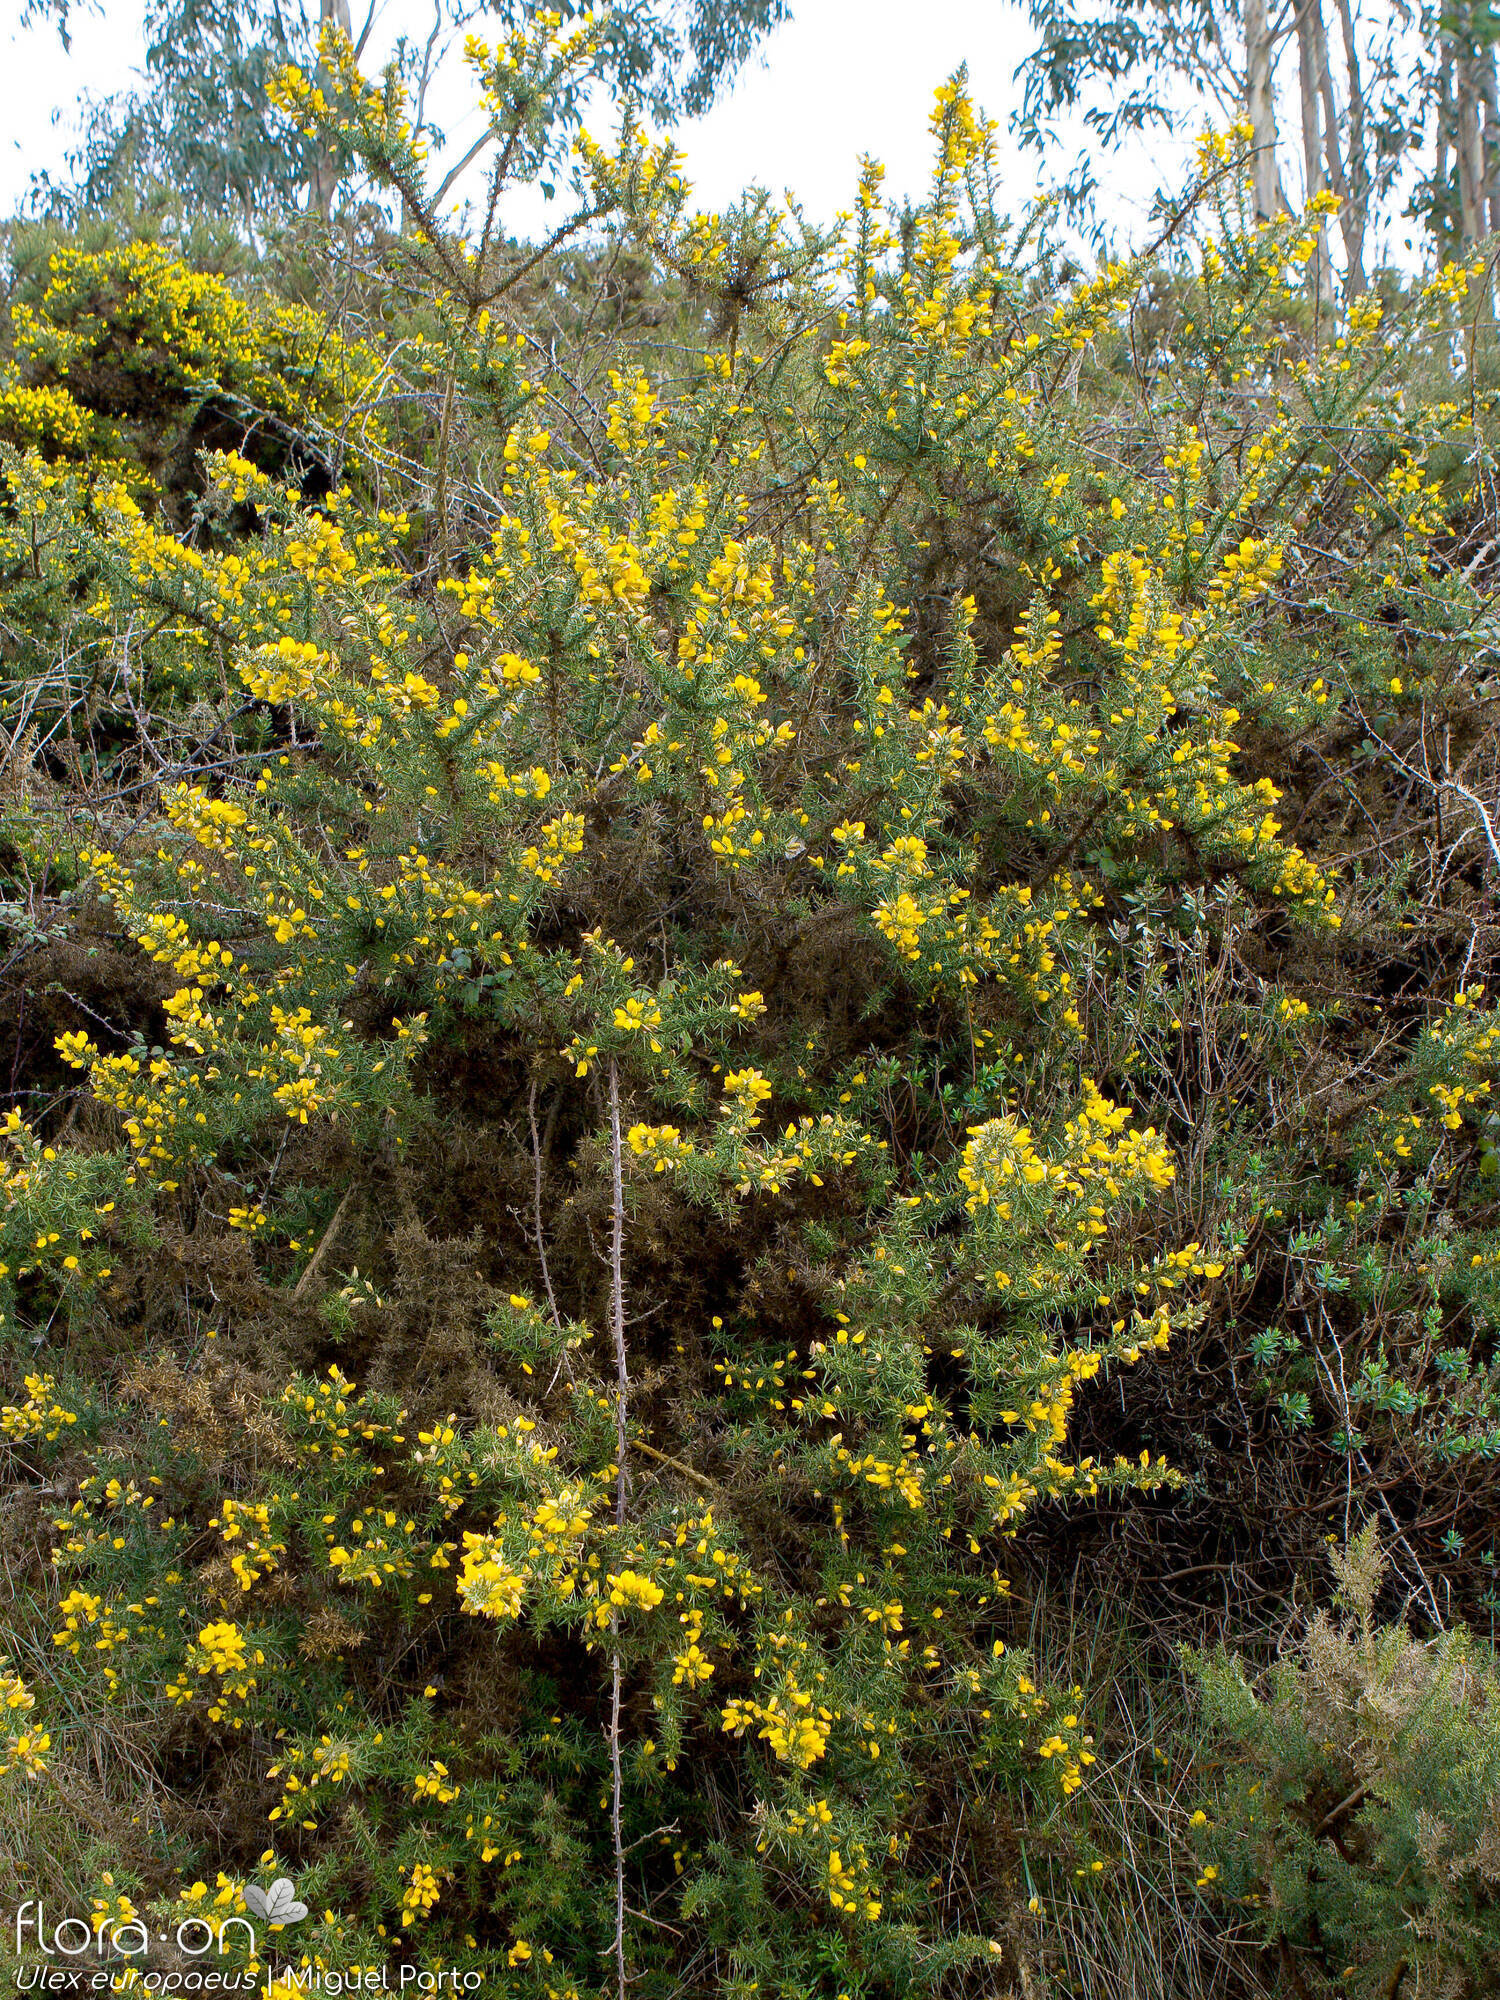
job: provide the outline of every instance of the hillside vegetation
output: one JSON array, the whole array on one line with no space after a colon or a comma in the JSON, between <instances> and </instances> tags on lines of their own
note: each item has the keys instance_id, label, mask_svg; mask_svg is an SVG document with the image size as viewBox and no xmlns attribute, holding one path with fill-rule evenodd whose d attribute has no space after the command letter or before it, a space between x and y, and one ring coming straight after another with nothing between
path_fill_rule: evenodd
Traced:
<instances>
[{"instance_id":1,"label":"hillside vegetation","mask_svg":"<svg viewBox=\"0 0 1500 2000\"><path fill-rule=\"evenodd\" d=\"M275 2000L298 1970L458 1966L515 1996L1448 1995L1500 1992L1500 1668L1492 1652L1500 1437L1496 737L1492 271L1482 257L1332 307L1315 285L1319 214L1251 221L1244 131L1202 142L1199 179L1138 255L1082 274L1053 248L1048 211L1006 217L998 139L955 78L936 97L930 191L901 215L866 162L849 215L828 230L754 192L722 216L697 212L671 148L637 131L579 150L579 204L544 246L439 215L399 100L328 36L326 90L289 71L275 89L299 132L337 136L399 204L286 230L262 256L152 210L11 231L0 376L0 1006L9 1044L0 1253L0 1538L9 1590L0 1797L8 1891L99 1919L245 1911L244 1888L292 1877L309 1917L256 1943ZM547 114L588 52L545 24L472 58L511 178L543 171Z\"/></svg>"}]
</instances>

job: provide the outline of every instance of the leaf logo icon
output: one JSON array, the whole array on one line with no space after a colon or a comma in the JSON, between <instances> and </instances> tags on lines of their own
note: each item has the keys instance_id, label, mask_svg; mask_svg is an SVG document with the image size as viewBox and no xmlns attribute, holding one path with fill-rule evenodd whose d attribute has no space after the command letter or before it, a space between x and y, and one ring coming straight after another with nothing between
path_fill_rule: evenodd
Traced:
<instances>
[{"instance_id":1,"label":"leaf logo icon","mask_svg":"<svg viewBox=\"0 0 1500 2000\"><path fill-rule=\"evenodd\" d=\"M247 1885L242 1892L247 1907L257 1916L269 1923L279 1925L294 1925L308 1915L308 1906L296 1898L294 1885L289 1878L277 1878L266 1891L255 1885Z\"/></svg>"}]
</instances>

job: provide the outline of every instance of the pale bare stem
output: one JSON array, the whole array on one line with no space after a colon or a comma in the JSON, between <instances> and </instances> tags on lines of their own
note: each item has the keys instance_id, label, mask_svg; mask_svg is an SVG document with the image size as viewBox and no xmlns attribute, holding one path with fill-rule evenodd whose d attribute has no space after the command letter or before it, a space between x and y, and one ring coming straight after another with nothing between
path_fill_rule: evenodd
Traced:
<instances>
[{"instance_id":1,"label":"pale bare stem","mask_svg":"<svg viewBox=\"0 0 1500 2000\"><path fill-rule=\"evenodd\" d=\"M346 1191L293 1292L293 1300L302 1300L311 1296L327 1263L355 1194L355 1189L352 1184Z\"/></svg>"},{"instance_id":2,"label":"pale bare stem","mask_svg":"<svg viewBox=\"0 0 1500 2000\"><path fill-rule=\"evenodd\" d=\"M496 136L492 130L486 130L473 143L439 184L431 197L434 210L468 167L488 145L494 142Z\"/></svg>"},{"instance_id":3,"label":"pale bare stem","mask_svg":"<svg viewBox=\"0 0 1500 2000\"><path fill-rule=\"evenodd\" d=\"M716 1493L720 1490L712 1480L683 1461L638 1440L634 1448L657 1463L667 1466L709 1493Z\"/></svg>"},{"instance_id":4,"label":"pale bare stem","mask_svg":"<svg viewBox=\"0 0 1500 2000\"><path fill-rule=\"evenodd\" d=\"M1500 871L1500 829L1491 810L1473 790L1450 774L1442 776L1435 775L1430 768L1420 770L1386 742L1374 727L1368 724L1372 738L1404 774L1427 785L1440 797L1444 791L1455 794L1471 807L1479 820L1490 855L1496 867Z\"/></svg>"},{"instance_id":5,"label":"pale bare stem","mask_svg":"<svg viewBox=\"0 0 1500 2000\"><path fill-rule=\"evenodd\" d=\"M441 417L435 499L437 542L437 570L440 578L446 577L448 568L448 460L451 426L454 383L453 371L450 366L445 381Z\"/></svg>"},{"instance_id":6,"label":"pale bare stem","mask_svg":"<svg viewBox=\"0 0 1500 2000\"><path fill-rule=\"evenodd\" d=\"M442 8L440 3L434 5L432 26L425 44L415 96L411 126L411 134L414 139L420 136L425 128L425 104L433 73L434 57L443 24ZM444 189L440 188L435 199L440 199ZM367 22L364 34L368 34L371 21ZM371 20L373 19L373 4L372 0Z\"/></svg>"},{"instance_id":7,"label":"pale bare stem","mask_svg":"<svg viewBox=\"0 0 1500 2000\"><path fill-rule=\"evenodd\" d=\"M566 1341L564 1325L557 1303L550 1275L543 1215L543 1159L549 1145L556 1111L556 1098L549 1116L545 1141L539 1133L536 1116L536 1084L533 1078L528 1095L528 1114L533 1156L533 1224L541 1273L554 1325L560 1335L564 1335L558 1366L548 1387L549 1394L559 1374L566 1372L571 1383L574 1379Z\"/></svg>"},{"instance_id":8,"label":"pale bare stem","mask_svg":"<svg viewBox=\"0 0 1500 2000\"><path fill-rule=\"evenodd\" d=\"M1357 1455L1392 1529L1396 1540L1411 1561L1435 1625L1440 1632L1446 1629L1432 1584L1384 1494L1379 1488L1371 1465L1363 1450L1353 1445L1353 1424L1349 1397L1345 1381L1342 1351L1325 1307L1319 1305L1320 1318L1338 1359L1342 1409L1344 1418L1346 1462L1351 1449ZM1350 1510L1352 1505L1352 1466L1347 1473L1345 1520L1345 1541L1349 1539ZM1319 1345L1314 1354L1333 1392L1333 1377Z\"/></svg>"},{"instance_id":9,"label":"pale bare stem","mask_svg":"<svg viewBox=\"0 0 1500 2000\"><path fill-rule=\"evenodd\" d=\"M1475 792L1455 779L1450 777L1443 782L1469 804L1481 821L1487 845L1496 864L1500 869L1500 842L1492 815Z\"/></svg>"},{"instance_id":10,"label":"pale bare stem","mask_svg":"<svg viewBox=\"0 0 1500 2000\"><path fill-rule=\"evenodd\" d=\"M611 1189L610 1317L617 1367L617 1446L616 1525L624 1530L628 1491L626 1454L629 1377L626 1351L623 1270L624 1207L623 1166L617 1065L612 1058L609 1069L610 1146ZM611 1822L615 1865L615 1921L614 1952L618 2000L625 2000L627 1981L625 1950L625 1855L622 1820L623 1785L620 1723L622 1668L617 1610L612 1616L610 1755L612 1778Z\"/></svg>"},{"instance_id":11,"label":"pale bare stem","mask_svg":"<svg viewBox=\"0 0 1500 2000\"><path fill-rule=\"evenodd\" d=\"M536 1118L536 1084L533 1079L528 1096L528 1117L533 1151L533 1214L539 1261L549 1306L555 1326L561 1329L562 1321L554 1293L547 1256L543 1222L543 1150Z\"/></svg>"}]
</instances>

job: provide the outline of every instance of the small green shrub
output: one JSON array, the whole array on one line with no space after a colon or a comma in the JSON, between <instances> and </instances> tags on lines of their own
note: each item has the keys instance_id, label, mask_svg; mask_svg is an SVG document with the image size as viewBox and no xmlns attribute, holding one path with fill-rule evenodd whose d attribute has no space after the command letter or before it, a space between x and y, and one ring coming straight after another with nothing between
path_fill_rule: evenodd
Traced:
<instances>
[{"instance_id":1,"label":"small green shrub","mask_svg":"<svg viewBox=\"0 0 1500 2000\"><path fill-rule=\"evenodd\" d=\"M1377 1623L1374 1605L1386 1571L1373 1521L1346 1550L1330 1555L1338 1584L1333 1615L1319 1609L1273 1672L1258 1681L1226 1647L1186 1656L1203 1698L1206 1728L1229 1764L1200 1831L1204 1863L1199 1886L1255 1912L1255 1922L1294 1962L1303 1990L1391 2000L1400 1992L1473 2000L1500 1990L1500 1672L1491 1649L1460 1628L1419 1640L1405 1621Z\"/></svg>"}]
</instances>

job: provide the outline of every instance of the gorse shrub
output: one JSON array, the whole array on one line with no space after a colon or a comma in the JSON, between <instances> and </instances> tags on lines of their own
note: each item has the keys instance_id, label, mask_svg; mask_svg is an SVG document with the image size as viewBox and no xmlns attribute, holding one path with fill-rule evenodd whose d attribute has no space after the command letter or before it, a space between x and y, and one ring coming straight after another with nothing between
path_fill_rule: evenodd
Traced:
<instances>
[{"instance_id":1,"label":"gorse shrub","mask_svg":"<svg viewBox=\"0 0 1500 2000\"><path fill-rule=\"evenodd\" d=\"M1497 1845L1497 1794L1500 1790L1500 1683L1492 1653L1459 1630L1420 1642L1405 1624L1379 1625L1373 1611L1384 1567L1373 1521L1344 1552L1334 1552L1337 1618L1318 1610L1262 1692L1253 1688L1242 1661L1225 1649L1189 1657L1211 1734L1233 1757L1232 1772L1200 1819L1205 1881L1255 1909L1269 1936L1306 1948L1303 1971L1316 1990L1384 1995L1402 1988L1467 1995L1494 1992L1500 1956L1500 1849Z\"/></svg>"},{"instance_id":2,"label":"gorse shrub","mask_svg":"<svg viewBox=\"0 0 1500 2000\"><path fill-rule=\"evenodd\" d=\"M536 263L495 240L503 175L540 171L543 107L588 53L545 32L471 52L501 148L489 219L473 240L439 222L393 86L367 86L333 37L327 96L289 73L280 96L399 191L411 228L388 253L420 324L339 328L353 383L296 339L232 441L200 437L189 506L165 507L144 452L30 413L44 364L72 398L84 357L131 353L170 412L226 402L241 327L280 327L279 310L153 258L58 267L11 334L31 380L9 394L0 562L19 645L5 836L37 1099L9 1116L1 1311L17 1380L3 1419L31 1583L7 1670L24 1727L5 1762L28 1813L102 1742L153 1808L68 1863L74 1893L242 1911L245 1883L289 1872L312 1913L294 1941L311 1966L464 1963L513 1992L990 1992L1037 1974L1053 1893L1112 1893L1088 1846L1089 1691L1038 1670L1013 1607L1016 1540L1045 1509L1173 1505L1192 1472L1149 1439L1090 1450L1076 1428L1248 1309L1272 1254L1358 1280L1420 1325L1450 1393L1392 1343L1349 1381L1342 1348L1259 1330L1292 1433L1304 1364L1342 1381L1340 1480L1397 1428L1460 1468L1488 1451L1496 1422L1485 1125L1500 1032L1470 966L1374 1035L1336 1146L1324 1111L1343 966L1405 922L1406 883L1362 886L1333 769L1364 815L1473 670L1484 577L1449 554L1474 410L1394 392L1396 362L1447 368L1465 269L1311 340L1298 285L1314 224L1246 227L1239 155L1206 140L1186 309L1144 398L1130 340L1149 259L1067 283L999 215L996 140L956 80L937 94L932 189L898 234L868 164L845 227L821 234L757 196L723 218L695 214L669 146L583 143L573 234L602 221L660 276L667 317L605 340L560 280L558 355L518 309ZM296 452L341 410L337 478L310 492ZM1456 836L1483 867L1476 805Z\"/></svg>"},{"instance_id":3,"label":"gorse shrub","mask_svg":"<svg viewBox=\"0 0 1500 2000\"><path fill-rule=\"evenodd\" d=\"M0 387L0 418L12 439L41 447L48 459L83 460L97 473L102 462L117 457L126 482L162 473L164 441L189 459L210 442L243 441L248 428L285 468L293 439L308 451L299 473L321 472L323 483L365 437L359 402L378 369L370 349L347 345L314 314L293 304L245 301L219 276L192 271L155 242L135 242L94 251L63 244L48 257L46 282L34 299L18 295L10 306L13 363ZM162 421L169 412L180 420L178 435ZM144 469L139 462L143 444L151 455Z\"/></svg>"}]
</instances>

